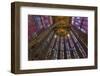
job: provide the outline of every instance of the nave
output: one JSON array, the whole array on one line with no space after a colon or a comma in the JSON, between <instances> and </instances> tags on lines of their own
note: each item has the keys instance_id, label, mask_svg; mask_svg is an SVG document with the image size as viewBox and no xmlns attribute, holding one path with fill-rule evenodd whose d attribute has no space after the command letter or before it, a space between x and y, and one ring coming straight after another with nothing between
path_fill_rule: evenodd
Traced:
<instances>
[{"instance_id":1,"label":"nave","mask_svg":"<svg viewBox=\"0 0 100 76\"><path fill-rule=\"evenodd\" d=\"M46 60L63 59L73 59L86 58L88 57L87 38L88 38L87 35L87 27L86 29L87 25L86 26L87 22L87 18L83 17L63 17L57 16L53 17L51 16L39 16L31 15L29 18L28 29L29 30L31 29L32 34L31 32L30 34L30 30L28 34L29 35L28 50L28 59L31 60ZM35 26L36 24L36 19L38 24L37 26L41 25L42 27L43 28L39 28L40 31L32 31L32 28L30 28L31 25L31 27ZM34 21L35 24L33 25L32 25ZM45 29L43 26L47 27ZM44 21L43 18L43 17L44 17ZM39 22L40 19L40 24ZM43 24L44 22L44 25Z\"/></svg>"}]
</instances>

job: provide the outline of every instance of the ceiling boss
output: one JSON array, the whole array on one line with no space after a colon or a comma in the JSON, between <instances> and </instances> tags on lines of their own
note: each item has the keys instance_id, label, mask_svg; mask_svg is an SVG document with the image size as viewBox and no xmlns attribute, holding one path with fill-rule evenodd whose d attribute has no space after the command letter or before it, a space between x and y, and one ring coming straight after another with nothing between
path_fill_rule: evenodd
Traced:
<instances>
[{"instance_id":1,"label":"ceiling boss","mask_svg":"<svg viewBox=\"0 0 100 76\"><path fill-rule=\"evenodd\" d=\"M71 28L70 26L70 22L71 18L69 17L59 16L55 18L54 19L55 23L56 23L54 28L56 35L61 36L66 36L69 32Z\"/></svg>"}]
</instances>

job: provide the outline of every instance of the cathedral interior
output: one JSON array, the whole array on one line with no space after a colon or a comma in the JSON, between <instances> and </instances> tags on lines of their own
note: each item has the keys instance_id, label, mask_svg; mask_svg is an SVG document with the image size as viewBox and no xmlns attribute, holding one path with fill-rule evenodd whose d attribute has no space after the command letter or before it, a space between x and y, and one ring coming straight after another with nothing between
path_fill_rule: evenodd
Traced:
<instances>
[{"instance_id":1,"label":"cathedral interior","mask_svg":"<svg viewBox=\"0 0 100 76\"><path fill-rule=\"evenodd\" d=\"M88 18L86 17L82 17L66 16L55 16L39 15L28 15L28 60L46 60L63 59L76 59L87 58L88 56L88 38Z\"/></svg>"}]
</instances>

